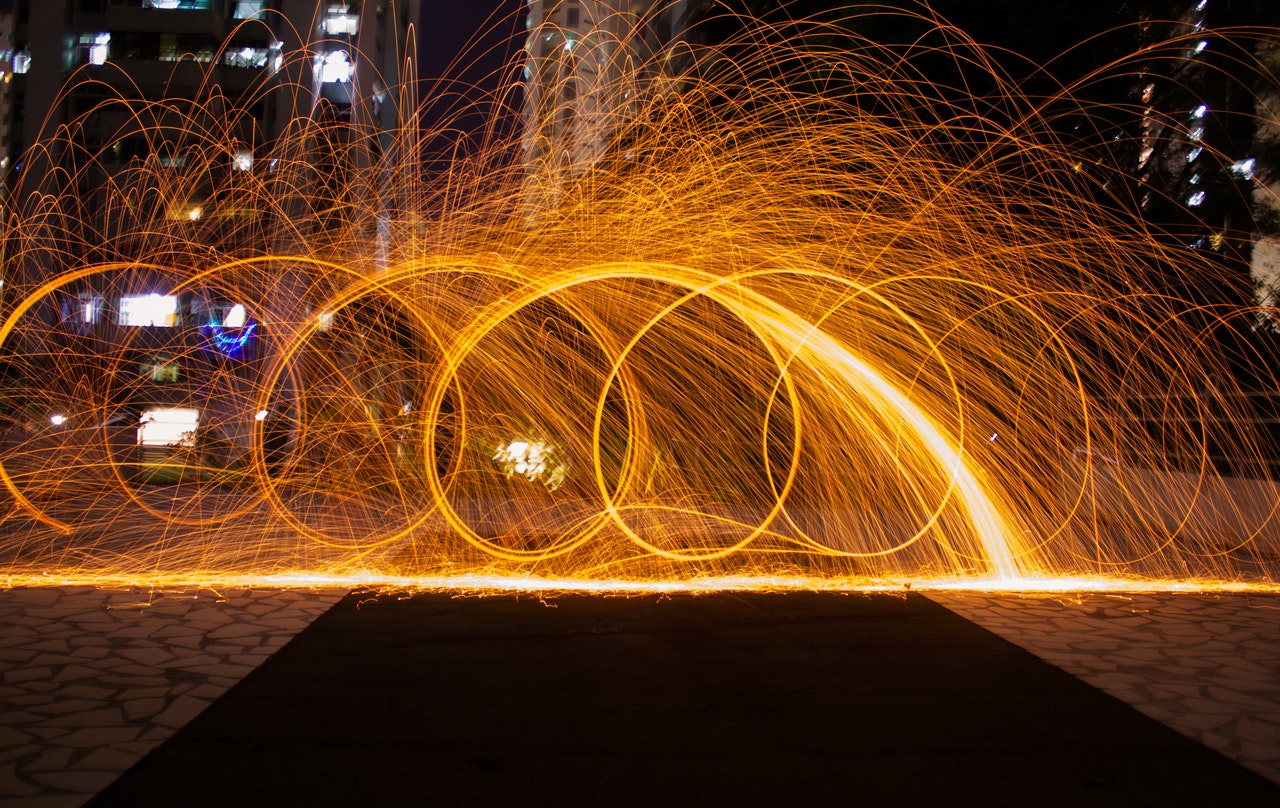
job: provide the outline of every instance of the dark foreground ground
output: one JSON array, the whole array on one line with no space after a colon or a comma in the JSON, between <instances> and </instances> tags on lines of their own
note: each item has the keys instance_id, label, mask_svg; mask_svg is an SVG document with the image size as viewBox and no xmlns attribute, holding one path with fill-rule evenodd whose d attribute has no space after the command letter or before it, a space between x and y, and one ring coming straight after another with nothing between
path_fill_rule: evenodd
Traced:
<instances>
[{"instance_id":1,"label":"dark foreground ground","mask_svg":"<svg viewBox=\"0 0 1280 808\"><path fill-rule=\"evenodd\" d=\"M563 595L544 601L530 595L465 598L429 593L408 599L350 595L90 803L94 806L457 805L860 805L1280 805L1279 787L922 597L794 593L615 598Z\"/></svg>"}]
</instances>

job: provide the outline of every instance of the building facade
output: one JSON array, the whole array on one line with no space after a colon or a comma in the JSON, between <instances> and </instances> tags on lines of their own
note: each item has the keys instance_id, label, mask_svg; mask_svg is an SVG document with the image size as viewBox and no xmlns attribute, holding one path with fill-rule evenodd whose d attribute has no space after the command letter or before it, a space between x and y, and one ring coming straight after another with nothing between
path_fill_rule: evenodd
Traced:
<instances>
[{"instance_id":1,"label":"building facade","mask_svg":"<svg viewBox=\"0 0 1280 808\"><path fill-rule=\"evenodd\" d=\"M526 11L524 127L521 146L526 168L526 214L534 217L557 206L564 182L590 172L618 143L618 136L641 114L649 97L667 92L689 64L679 45L693 35L694 16L706 4L697 0L529 0Z\"/></svg>"},{"instance_id":2,"label":"building facade","mask_svg":"<svg viewBox=\"0 0 1280 808\"><path fill-rule=\"evenodd\" d=\"M12 15L0 19L0 171L7 194L4 274L10 306L50 279L68 278L27 315L28 326L5 346L45 376L92 380L98 407L123 408L134 416L171 408L196 413L202 433L216 436L222 461L245 456L266 415L258 401L271 360L322 317L325 286L300 262L275 262L253 275L191 284L193 273L247 256L310 255L342 259L341 250L369 252L395 196L396 149L414 108L412 28L419 22L417 1L317 2L298 0L16 0ZM276 392L286 408L297 395L301 369L286 374L293 389ZM80 394L65 391L69 407Z\"/></svg>"}]
</instances>

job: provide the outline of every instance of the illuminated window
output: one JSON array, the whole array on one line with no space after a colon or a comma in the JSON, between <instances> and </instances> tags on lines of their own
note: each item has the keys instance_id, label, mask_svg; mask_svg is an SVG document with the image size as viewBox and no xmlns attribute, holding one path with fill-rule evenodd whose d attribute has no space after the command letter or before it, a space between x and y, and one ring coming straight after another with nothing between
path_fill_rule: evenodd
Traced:
<instances>
[{"instance_id":1,"label":"illuminated window","mask_svg":"<svg viewBox=\"0 0 1280 808\"><path fill-rule=\"evenodd\" d=\"M1186 162L1190 163L1197 159L1203 151L1203 147L1195 147L1188 152L1186 156Z\"/></svg>"},{"instance_id":2,"label":"illuminated window","mask_svg":"<svg viewBox=\"0 0 1280 808\"><path fill-rule=\"evenodd\" d=\"M240 0L235 5L233 14L233 18L239 20L253 19L260 18L262 14L264 3L260 0Z\"/></svg>"},{"instance_id":3,"label":"illuminated window","mask_svg":"<svg viewBox=\"0 0 1280 808\"><path fill-rule=\"evenodd\" d=\"M347 53L343 51L332 51L315 57L315 70L318 80L322 83L345 82L350 81L354 73L354 68Z\"/></svg>"},{"instance_id":4,"label":"illuminated window","mask_svg":"<svg viewBox=\"0 0 1280 808\"><path fill-rule=\"evenodd\" d=\"M246 149L240 149L235 152L232 161L232 168L236 171L247 171L251 170L253 162L253 156L252 152Z\"/></svg>"},{"instance_id":5,"label":"illuminated window","mask_svg":"<svg viewBox=\"0 0 1280 808\"><path fill-rule=\"evenodd\" d=\"M139 420L137 440L139 446L194 446L196 434L199 426L199 410L187 408L158 408L144 411Z\"/></svg>"},{"instance_id":6,"label":"illuminated window","mask_svg":"<svg viewBox=\"0 0 1280 808\"><path fill-rule=\"evenodd\" d=\"M78 300L78 307L79 321L84 324L92 325L97 323L101 312L103 299L100 297L91 293L80 293Z\"/></svg>"},{"instance_id":7,"label":"illuminated window","mask_svg":"<svg viewBox=\"0 0 1280 808\"><path fill-rule=\"evenodd\" d=\"M175 34L161 34L158 56L158 61L177 61L179 57L180 53L178 46L178 36Z\"/></svg>"},{"instance_id":8,"label":"illuminated window","mask_svg":"<svg viewBox=\"0 0 1280 808\"><path fill-rule=\"evenodd\" d=\"M148 378L152 381L162 383L175 383L179 381L180 375L180 365L169 356L164 354L150 358L148 362L139 366L140 375Z\"/></svg>"},{"instance_id":9,"label":"illuminated window","mask_svg":"<svg viewBox=\"0 0 1280 808\"><path fill-rule=\"evenodd\" d=\"M187 59L206 64L213 62L217 53L217 41L208 35L161 33L159 42L158 55L158 61L176 61Z\"/></svg>"},{"instance_id":10,"label":"illuminated window","mask_svg":"<svg viewBox=\"0 0 1280 808\"><path fill-rule=\"evenodd\" d=\"M267 67L272 55L272 49L263 47L245 47L227 51L224 55L224 64L229 67L242 68L262 68Z\"/></svg>"},{"instance_id":11,"label":"illuminated window","mask_svg":"<svg viewBox=\"0 0 1280 808\"><path fill-rule=\"evenodd\" d=\"M25 49L14 54L12 58L12 72L15 74L25 74L29 71L31 59L29 52Z\"/></svg>"},{"instance_id":12,"label":"illuminated window","mask_svg":"<svg viewBox=\"0 0 1280 808\"><path fill-rule=\"evenodd\" d=\"M1206 194L1204 191L1197 191L1190 196L1187 201L1187 205L1194 207L1200 206L1204 201Z\"/></svg>"},{"instance_id":13,"label":"illuminated window","mask_svg":"<svg viewBox=\"0 0 1280 808\"><path fill-rule=\"evenodd\" d=\"M109 57L111 34L107 32L98 32L94 33L84 33L79 36L77 50L77 63L99 65L105 64Z\"/></svg>"},{"instance_id":14,"label":"illuminated window","mask_svg":"<svg viewBox=\"0 0 1280 808\"><path fill-rule=\"evenodd\" d=\"M237 303L229 308L223 319L222 326L228 328L241 328L245 326L247 318L247 313L246 308L243 304Z\"/></svg>"},{"instance_id":15,"label":"illuminated window","mask_svg":"<svg viewBox=\"0 0 1280 808\"><path fill-rule=\"evenodd\" d=\"M1235 179L1250 180L1254 179L1254 170L1256 166L1256 160L1253 158L1248 158L1234 162L1229 168L1229 171Z\"/></svg>"},{"instance_id":16,"label":"illuminated window","mask_svg":"<svg viewBox=\"0 0 1280 808\"><path fill-rule=\"evenodd\" d=\"M359 15L350 12L348 5L329 5L326 10L325 18L322 24L322 29L325 34L331 36L354 36L358 34L359 28Z\"/></svg>"},{"instance_id":17,"label":"illuminated window","mask_svg":"<svg viewBox=\"0 0 1280 808\"><path fill-rule=\"evenodd\" d=\"M151 8L165 10L181 9L192 10L208 10L210 7L210 0L143 0L142 4L144 8Z\"/></svg>"},{"instance_id":18,"label":"illuminated window","mask_svg":"<svg viewBox=\"0 0 1280 808\"><path fill-rule=\"evenodd\" d=\"M1207 48L1208 44L1207 40L1200 40L1197 44L1193 52L1195 54L1200 54Z\"/></svg>"},{"instance_id":19,"label":"illuminated window","mask_svg":"<svg viewBox=\"0 0 1280 808\"><path fill-rule=\"evenodd\" d=\"M153 294L139 296L125 296L120 299L119 318L119 325L134 327L172 327L177 325L178 315L178 297L171 295Z\"/></svg>"}]
</instances>

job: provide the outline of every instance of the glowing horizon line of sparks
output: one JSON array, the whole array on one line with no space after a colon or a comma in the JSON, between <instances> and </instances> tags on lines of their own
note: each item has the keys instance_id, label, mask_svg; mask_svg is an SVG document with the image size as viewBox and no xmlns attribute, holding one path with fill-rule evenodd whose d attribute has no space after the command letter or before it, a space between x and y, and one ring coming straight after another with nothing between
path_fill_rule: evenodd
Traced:
<instances>
[{"instance_id":1,"label":"glowing horizon line of sparks","mask_svg":"<svg viewBox=\"0 0 1280 808\"><path fill-rule=\"evenodd\" d=\"M482 595L511 592L546 593L582 593L632 595L677 593L706 594L725 592L775 592L814 591L838 593L877 593L892 594L946 592L1065 595L1100 593L1132 594L1145 593L1195 594L1209 592L1280 594L1280 583L1205 580L1171 581L1119 578L1020 576L1013 578L1000 577L880 579L840 578L759 574L651 581L628 579L584 579L473 573L427 576L390 576L370 571L346 575L326 575L306 572L244 575L227 575L217 572L126 576L61 574L9 575L0 578L0 591L28 588L79 587L146 590L160 594L167 591L269 589L333 589L368 590L389 594L443 591Z\"/></svg>"},{"instance_id":2,"label":"glowing horizon line of sparks","mask_svg":"<svg viewBox=\"0 0 1280 808\"><path fill-rule=\"evenodd\" d=\"M301 121L266 172L208 191L226 146L200 101L150 105L139 133L178 132L188 159L180 171L140 162L111 173L107 151L85 155L75 124L40 147L56 167L13 224L12 306L0 340L24 374L22 424L0 448L0 480L12 501L0 543L9 580L178 582L186 568L194 581L334 581L345 585L663 591L665 587L885 587L1006 589L1217 586L1271 592L1280 541L1280 486L1245 388L1211 349L1207 323L1256 324L1254 310L1207 310L1145 288L1141 267L1206 275L1219 269L1204 254L1171 246L1094 199L1110 174L1082 165L1052 132L1045 100L1008 96L1014 124L940 115L961 103L921 83L907 58L868 43L856 58L753 28L742 42L770 41L757 79L735 86L732 48L698 54L710 71L630 120L628 159L583 173L526 171L498 146L453 162L441 188L400 185L389 208L377 178L410 170L421 137L407 126L377 171L352 170L326 191L310 162L358 163L323 122ZM243 362L210 351L185 331L57 321L59 299L68 311L143 292L175 294L204 327L216 306L234 302L258 349ZM130 434L109 426L122 408L172 398L201 410L201 444L145 472L182 478L170 487L142 483ZM856 98L787 84L796 65L862 73ZM96 166L110 176L100 220L60 183ZM519 473L510 446L556 446L556 485ZM235 201L175 219L158 200L193 200L202 193ZM165 390L142 378L163 356L184 381ZM1280 390L1264 350L1248 360L1263 387ZM1230 474L1209 464L1213 446L1234 451ZM38 407L57 407L66 423L40 425ZM530 217L527 205L550 194L559 206Z\"/></svg>"}]
</instances>

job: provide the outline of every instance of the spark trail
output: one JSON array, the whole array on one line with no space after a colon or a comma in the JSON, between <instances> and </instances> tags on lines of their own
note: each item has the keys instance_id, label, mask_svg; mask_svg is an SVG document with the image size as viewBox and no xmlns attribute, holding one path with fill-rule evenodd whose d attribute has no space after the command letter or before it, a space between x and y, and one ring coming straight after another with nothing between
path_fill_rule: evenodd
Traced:
<instances>
[{"instance_id":1,"label":"spark trail","mask_svg":"<svg viewBox=\"0 0 1280 808\"><path fill-rule=\"evenodd\" d=\"M651 83L616 124L618 148L584 171L550 158L529 168L512 153L518 117L495 99L489 140L425 183L413 176L423 140L416 118L376 157L361 125L305 118L248 172L228 172L228 130L262 97L305 90L277 81L219 119L212 101L102 102L133 111L119 137L142 135L185 157L181 168L86 147L79 123L50 135L28 158L38 179L10 227L2 349L10 364L0 476L9 502L0 544L7 580L380 582L387 585L627 587L710 586L999 586L1271 587L1280 538L1276 453L1260 403L1277 394L1268 328L1251 306L1197 302L1166 291L1177 281L1239 271L1208 251L1183 247L1115 202L1123 167L1087 161L1057 134L1062 116L1104 116L1071 103L1094 75L1045 97L1025 97L991 67L1000 98L962 98L925 80L907 51L867 42L827 49L803 21L785 30L747 24L742 38L716 48L689 46L694 69ZM151 448L139 447L139 416L181 404L200 418ZM91 172L107 177L98 209L68 189ZM945 28L957 60L991 66L981 47Z\"/></svg>"}]
</instances>

